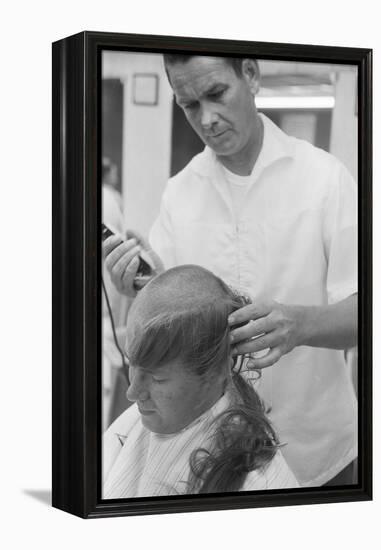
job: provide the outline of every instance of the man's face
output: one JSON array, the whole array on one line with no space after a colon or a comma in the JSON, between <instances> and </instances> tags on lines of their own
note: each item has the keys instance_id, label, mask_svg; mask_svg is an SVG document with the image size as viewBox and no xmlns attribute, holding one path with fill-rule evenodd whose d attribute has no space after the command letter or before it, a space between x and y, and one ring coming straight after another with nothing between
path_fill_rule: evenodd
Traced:
<instances>
[{"instance_id":1,"label":"man's face","mask_svg":"<svg viewBox=\"0 0 381 550\"><path fill-rule=\"evenodd\" d=\"M211 387L207 387L201 377L187 371L179 361L173 361L160 368L147 369L136 366L130 366L130 386L127 392L128 400L136 402L140 413L143 425L148 429L156 433L166 434L175 433L188 425L212 405L215 400L210 400L211 394L215 392Z\"/></svg>"},{"instance_id":2,"label":"man's face","mask_svg":"<svg viewBox=\"0 0 381 550\"><path fill-rule=\"evenodd\" d=\"M243 151L253 137L254 127L253 121L256 114L253 96L258 84L258 75L251 70L252 66L248 60L243 61L248 70L243 69L243 76L239 77L234 70L223 58L201 57L192 57L187 63L176 63L168 67L168 73L177 103L183 110L190 124L205 144L212 148L218 156L231 156Z\"/></svg>"}]
</instances>

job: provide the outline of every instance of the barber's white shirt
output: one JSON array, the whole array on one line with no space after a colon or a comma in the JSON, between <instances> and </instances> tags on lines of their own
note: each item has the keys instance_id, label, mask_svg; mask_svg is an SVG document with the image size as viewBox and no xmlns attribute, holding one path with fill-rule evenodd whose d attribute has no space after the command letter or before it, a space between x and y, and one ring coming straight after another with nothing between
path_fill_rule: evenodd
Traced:
<instances>
[{"instance_id":1,"label":"barber's white shirt","mask_svg":"<svg viewBox=\"0 0 381 550\"><path fill-rule=\"evenodd\" d=\"M187 493L187 482L190 473L189 458L193 450L200 448L209 448L215 429L213 421L220 413L228 407L229 402L226 394L215 405L186 428L175 434L155 434L143 426L140 414L136 405L131 406L112 424L104 435L103 448L104 483L103 499L157 496L183 494ZM264 469L249 472L241 490L246 491L293 488L300 487L286 463L280 451L277 452L273 459Z\"/></svg>"},{"instance_id":2,"label":"barber's white shirt","mask_svg":"<svg viewBox=\"0 0 381 550\"><path fill-rule=\"evenodd\" d=\"M198 155L178 174L169 180L162 199L160 214L151 231L150 243L163 260L166 267L191 263L204 266L233 286L255 297L266 296L285 304L320 305L337 302L357 292L357 193L355 183L343 165L334 157L304 141L286 135L267 118L261 114L264 125L264 138L262 150L254 167L244 200L235 214L230 188L225 172L212 150L208 148ZM342 351L304 347L297 347L271 368L264 369L258 391L271 409L270 417L284 444L283 454L301 485L318 486L329 480L357 456L357 402Z\"/></svg>"}]
</instances>

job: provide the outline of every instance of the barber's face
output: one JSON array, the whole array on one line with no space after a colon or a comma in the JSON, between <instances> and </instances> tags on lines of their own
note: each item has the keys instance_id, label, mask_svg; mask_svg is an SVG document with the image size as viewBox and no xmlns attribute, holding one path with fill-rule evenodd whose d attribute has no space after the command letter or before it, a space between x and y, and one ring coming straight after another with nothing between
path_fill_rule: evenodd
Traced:
<instances>
[{"instance_id":1,"label":"barber's face","mask_svg":"<svg viewBox=\"0 0 381 550\"><path fill-rule=\"evenodd\" d=\"M243 60L243 77L238 77L234 70L223 58L203 57L193 57L186 63L176 63L168 68L169 77L177 103L181 106L190 124L205 144L212 148L220 156L227 156L234 155L244 150L253 138L253 134L256 130L253 122L256 115L254 96L258 88L258 75L253 62L249 60Z\"/></svg>"},{"instance_id":2,"label":"barber's face","mask_svg":"<svg viewBox=\"0 0 381 550\"><path fill-rule=\"evenodd\" d=\"M130 366L130 386L127 392L128 400L136 402L140 413L143 425L151 431L164 434L175 433L188 425L212 405L215 400L213 388L200 377L190 372L178 361L173 361L160 368L144 369L137 366Z\"/></svg>"}]
</instances>

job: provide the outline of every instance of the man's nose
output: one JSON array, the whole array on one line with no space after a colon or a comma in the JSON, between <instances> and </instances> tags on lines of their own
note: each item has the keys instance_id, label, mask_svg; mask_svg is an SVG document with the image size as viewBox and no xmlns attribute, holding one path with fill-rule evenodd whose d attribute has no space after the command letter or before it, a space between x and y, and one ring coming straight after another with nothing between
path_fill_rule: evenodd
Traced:
<instances>
[{"instance_id":1,"label":"man's nose","mask_svg":"<svg viewBox=\"0 0 381 550\"><path fill-rule=\"evenodd\" d=\"M147 400L149 396L149 392L146 386L145 381L144 375L135 374L131 379L129 388L126 393L126 396L129 401L134 402L139 401L143 401Z\"/></svg>"},{"instance_id":2,"label":"man's nose","mask_svg":"<svg viewBox=\"0 0 381 550\"><path fill-rule=\"evenodd\" d=\"M211 107L211 106L206 105L202 107L201 118L201 124L204 130L205 129L210 129L215 122L217 122L217 116L216 114Z\"/></svg>"}]
</instances>

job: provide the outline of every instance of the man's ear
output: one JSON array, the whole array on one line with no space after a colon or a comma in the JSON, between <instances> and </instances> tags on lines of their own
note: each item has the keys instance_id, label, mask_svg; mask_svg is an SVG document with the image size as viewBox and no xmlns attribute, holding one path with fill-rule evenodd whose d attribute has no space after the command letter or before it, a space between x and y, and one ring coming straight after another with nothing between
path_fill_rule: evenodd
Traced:
<instances>
[{"instance_id":1,"label":"man's ear","mask_svg":"<svg viewBox=\"0 0 381 550\"><path fill-rule=\"evenodd\" d=\"M260 85L260 75L258 63L255 59L244 58L242 62L242 76L247 82L254 97L258 93Z\"/></svg>"}]
</instances>

